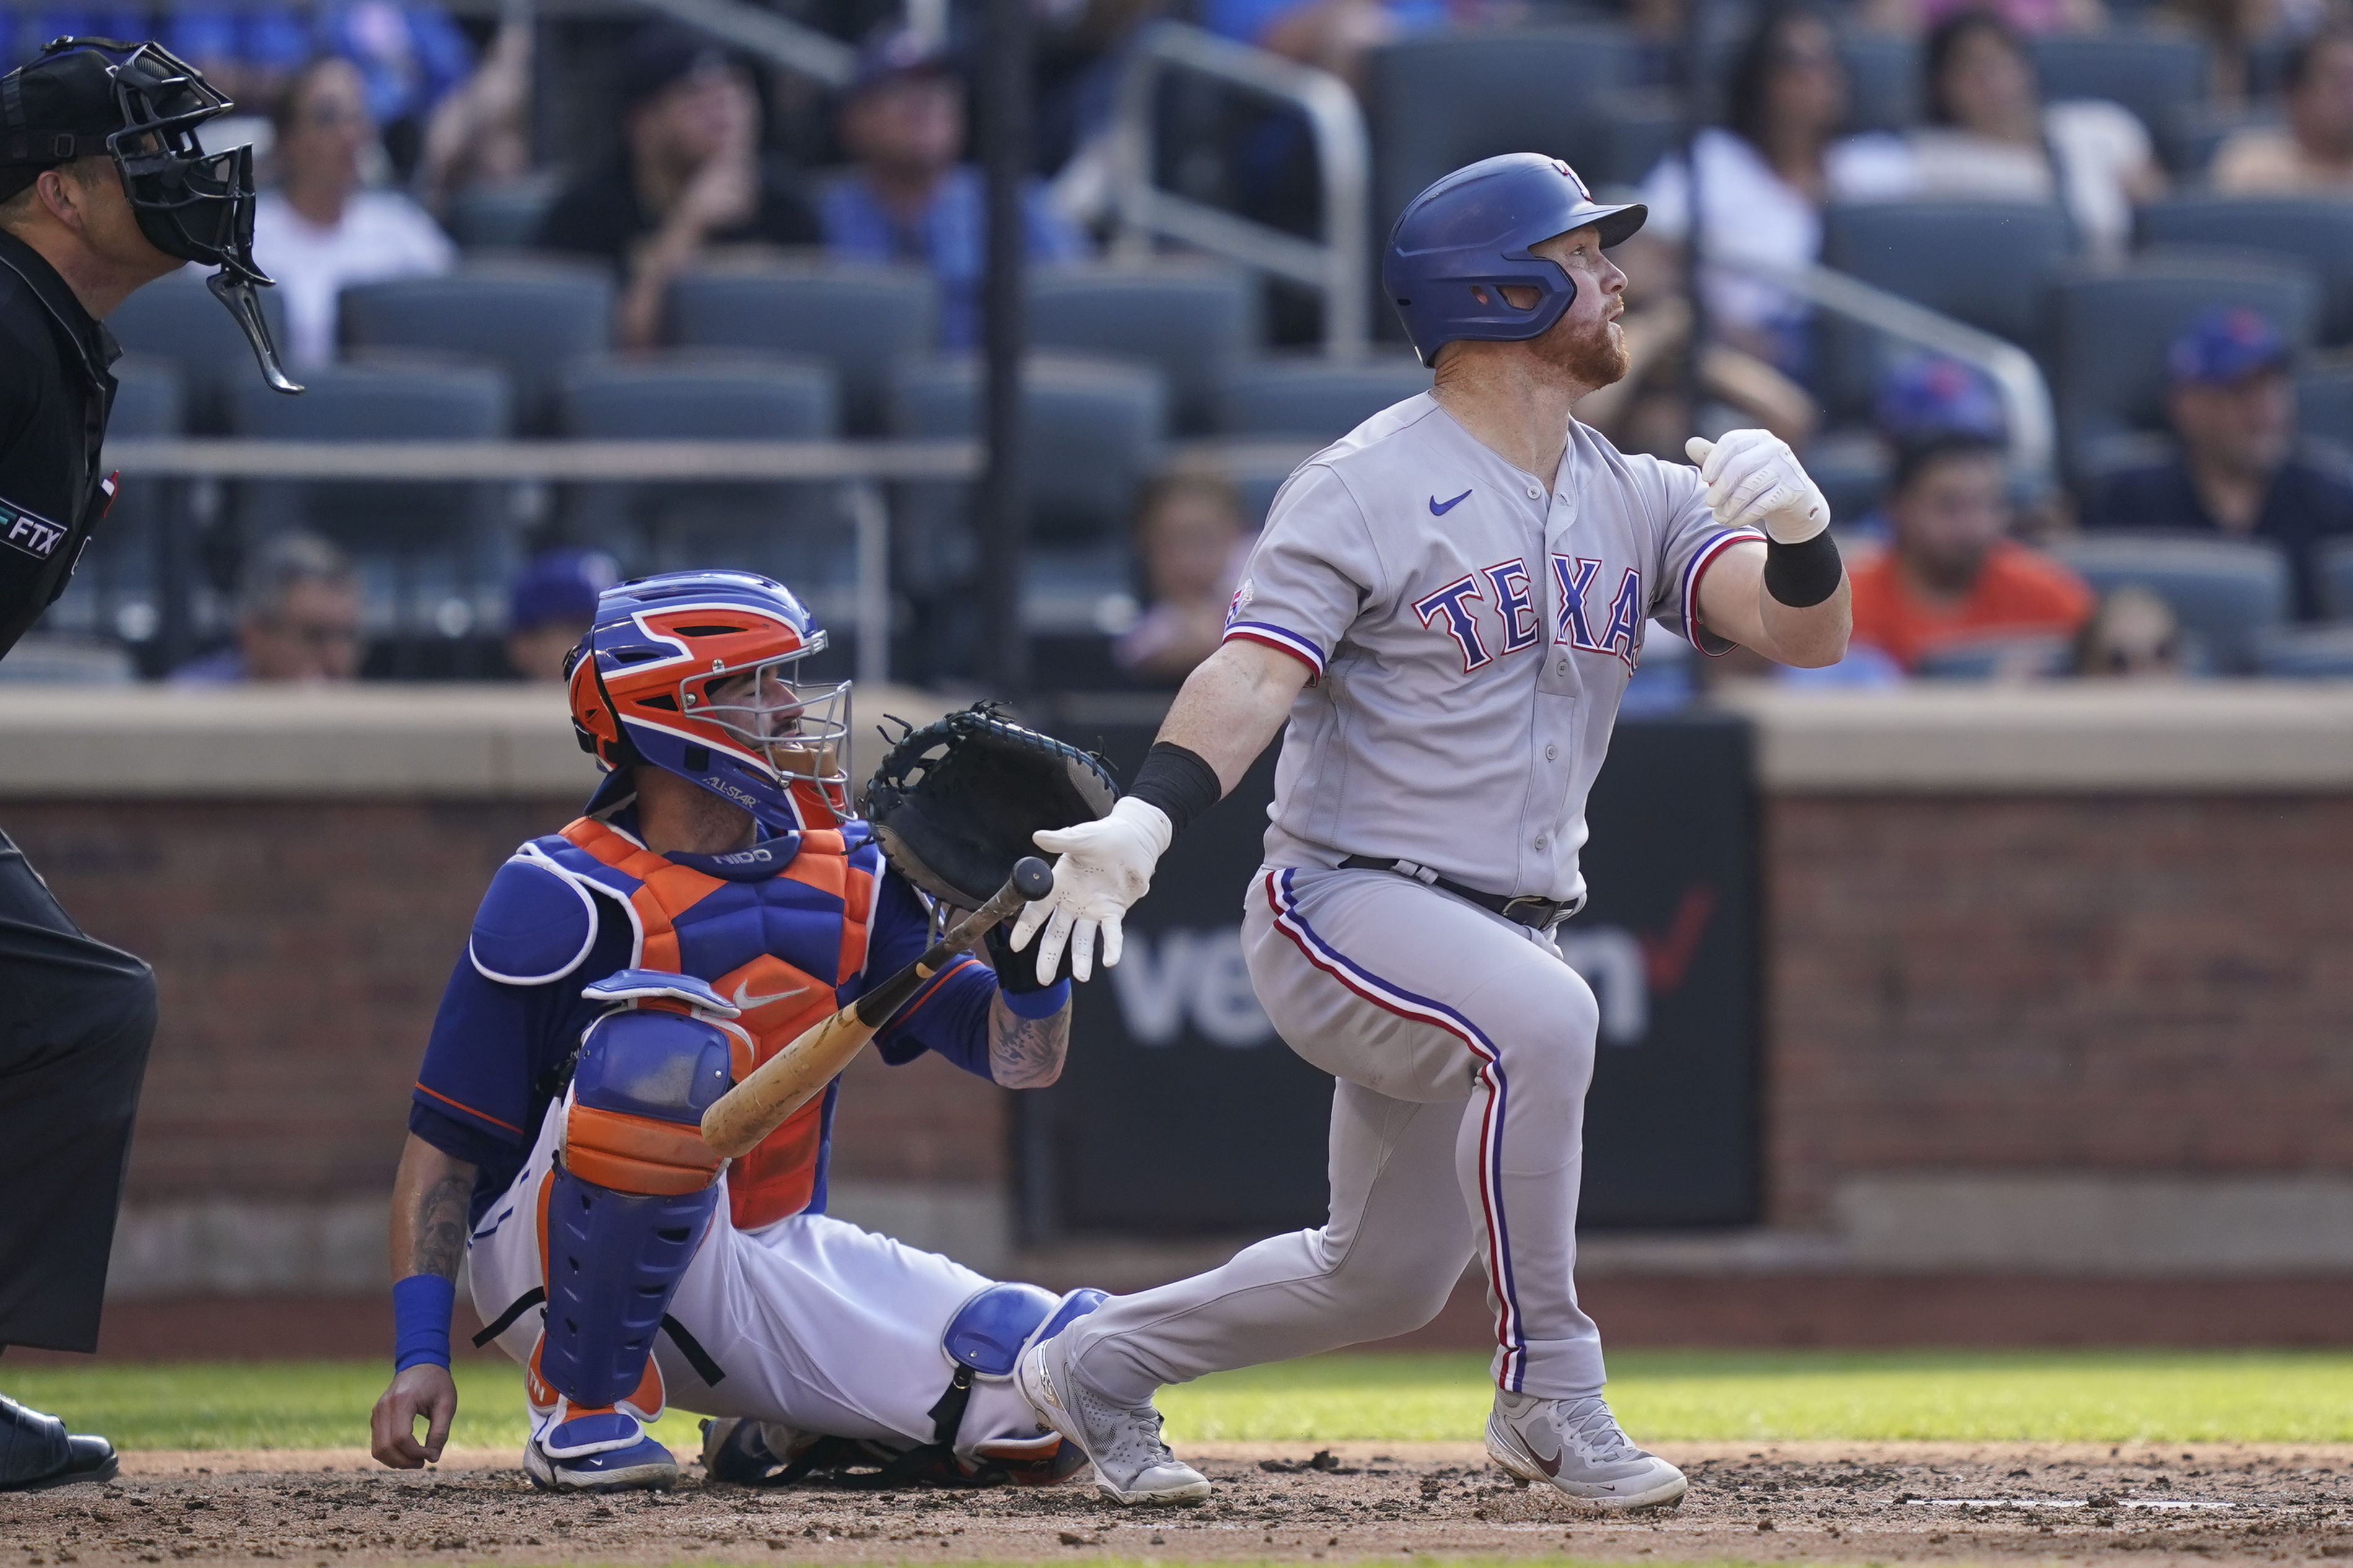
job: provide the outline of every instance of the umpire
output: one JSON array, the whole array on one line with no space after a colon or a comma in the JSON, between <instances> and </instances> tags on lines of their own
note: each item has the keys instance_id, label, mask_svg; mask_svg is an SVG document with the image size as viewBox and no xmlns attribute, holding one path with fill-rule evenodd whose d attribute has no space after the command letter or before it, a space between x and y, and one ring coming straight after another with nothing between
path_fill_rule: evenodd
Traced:
<instances>
[{"instance_id":1,"label":"umpire","mask_svg":"<svg viewBox=\"0 0 2353 1568\"><path fill-rule=\"evenodd\" d=\"M208 285L245 329L270 384L290 392L262 325L253 289L269 282L252 263L251 148L205 154L195 128L229 105L197 72L154 45L62 37L0 80L0 657L61 593L114 489L98 464L116 384L109 370L120 349L100 321L136 289L194 260L220 268ZM93 1352L124 1166L157 1005L153 974L142 960L84 935L5 834L0 836L0 1345ZM103 1437L68 1436L61 1422L0 1396L0 1491L110 1479L118 1460Z\"/></svg>"}]
</instances>

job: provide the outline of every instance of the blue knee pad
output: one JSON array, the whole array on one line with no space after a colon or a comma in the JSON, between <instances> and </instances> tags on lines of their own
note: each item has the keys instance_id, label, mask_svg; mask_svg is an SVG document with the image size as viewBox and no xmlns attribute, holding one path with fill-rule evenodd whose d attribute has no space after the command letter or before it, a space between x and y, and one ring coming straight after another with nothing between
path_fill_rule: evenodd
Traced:
<instances>
[{"instance_id":1,"label":"blue knee pad","mask_svg":"<svg viewBox=\"0 0 2353 1568\"><path fill-rule=\"evenodd\" d=\"M942 1342L951 1361L987 1380L1002 1380L1012 1375L1023 1350L1053 1336L1076 1319L1092 1311L1108 1297L1104 1291L1086 1287L1059 1298L1038 1286L1002 1281L987 1287L967 1300L951 1318Z\"/></svg>"},{"instance_id":2,"label":"blue knee pad","mask_svg":"<svg viewBox=\"0 0 2353 1568\"><path fill-rule=\"evenodd\" d=\"M585 1034L566 1105L563 1155L553 1175L547 1215L546 1321L538 1370L546 1383L577 1407L613 1405L636 1390L677 1288L716 1208L718 1161L700 1142L700 1117L729 1085L729 1035L708 1021L677 1012L629 1010L606 1014Z\"/></svg>"}]
</instances>

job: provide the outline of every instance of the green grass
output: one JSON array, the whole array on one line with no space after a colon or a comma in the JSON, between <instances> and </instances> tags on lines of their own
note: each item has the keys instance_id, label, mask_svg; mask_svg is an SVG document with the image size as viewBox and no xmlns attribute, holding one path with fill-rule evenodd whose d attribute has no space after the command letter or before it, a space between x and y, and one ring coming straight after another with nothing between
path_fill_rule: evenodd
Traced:
<instances>
[{"instance_id":1,"label":"green grass","mask_svg":"<svg viewBox=\"0 0 2353 1568\"><path fill-rule=\"evenodd\" d=\"M1610 1396L1630 1429L1641 1440L2012 1440L2128 1442L2353 1442L2353 1352L1652 1352L1612 1354ZM131 1449L364 1447L369 1411L388 1376L377 1362L0 1368L0 1389ZM1173 1440L1470 1441L1478 1438L1489 1400L1482 1356L1457 1354L1335 1355L1219 1375L1161 1395ZM519 1446L524 1433L518 1373L502 1363L470 1361L459 1365L460 1410L452 1441L460 1446ZM673 1412L656 1431L675 1447L696 1443L695 1417Z\"/></svg>"}]
</instances>

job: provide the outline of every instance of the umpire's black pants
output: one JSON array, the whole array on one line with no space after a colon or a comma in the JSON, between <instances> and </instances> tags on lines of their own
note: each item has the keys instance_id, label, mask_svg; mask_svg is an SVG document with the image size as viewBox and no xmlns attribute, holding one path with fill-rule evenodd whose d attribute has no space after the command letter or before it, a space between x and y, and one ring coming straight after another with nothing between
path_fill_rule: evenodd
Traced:
<instances>
[{"instance_id":1,"label":"umpire's black pants","mask_svg":"<svg viewBox=\"0 0 2353 1568\"><path fill-rule=\"evenodd\" d=\"M154 976L143 961L86 936L67 915L15 845L0 833L0 1343L90 1352L96 1348L104 1284L135 1111L156 1016Z\"/></svg>"}]
</instances>

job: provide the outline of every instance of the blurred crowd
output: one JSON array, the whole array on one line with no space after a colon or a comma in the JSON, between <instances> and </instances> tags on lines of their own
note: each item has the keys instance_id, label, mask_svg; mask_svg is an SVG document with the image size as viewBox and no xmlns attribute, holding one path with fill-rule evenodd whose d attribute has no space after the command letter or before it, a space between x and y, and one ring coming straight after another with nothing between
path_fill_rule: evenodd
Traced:
<instances>
[{"instance_id":1,"label":"blurred crowd","mask_svg":"<svg viewBox=\"0 0 2353 1568\"><path fill-rule=\"evenodd\" d=\"M1027 254L1045 268L1097 260L1109 226L1103 175L1120 69L1144 27L1171 17L1345 77L1378 123L1375 51L1401 39L1544 24L1604 25L1641 43L1651 86L1704 106L1706 124L1612 174L1650 205L1649 226L1625 247L1632 374L1578 410L1626 448L1676 456L1694 429L1761 424L1808 451L1870 447L1837 508L1857 590L1856 655L1807 679L1870 686L1924 676L2184 675L2217 668L2172 595L2080 574L2056 542L2157 533L2263 542L2285 562L2294 619L2325 623L2343 612L2327 563L2353 525L2346 458L2298 413L2298 377L2315 363L2305 326L2221 302L2166 330L2161 441L2133 461L2065 462L2058 487L2022 485L1997 390L1972 366L1926 354L1882 355L1866 426L1830 405L1820 316L1800 298L1725 261L1798 268L1824 258L1826 214L1849 204L1954 200L2038 205L2062 213L2076 263L2129 265L2147 205L2180 192L2353 200L2353 22L2344 0L1861 0L1831 7L1731 0L1037 0L1036 175L1022 207ZM266 169L255 253L277 281L289 360L313 372L351 356L344 289L460 268L488 251L573 257L614 279L610 344L625 355L667 343L679 279L702 270L806 258L921 269L937 287L927 351L953 357L977 345L985 237L983 182L972 163L976 5L776 0L774 9L855 47L855 77L828 92L672 22L607 18L565 31L399 0L174 5L16 13L15 56L57 32L160 36L238 100L240 123L207 129L209 141L253 139ZM1267 492L1195 460L1136 480L1113 551L1124 574L1095 655L1069 666L1098 684L1171 685L1211 647ZM352 679L366 668L367 584L341 542L294 526L213 552L226 641L175 672L186 681ZM547 678L601 580L654 563L556 522L530 527L499 571L510 579L498 656L468 673ZM2208 75L2187 118L2153 124L2147 106L2046 91L2037 70L2041 40L2105 35L2198 39ZM1854 39L1907 39L1919 78L1908 119L1857 132ZM1274 291L1261 352L1305 338ZM1746 674L1737 661L1675 666L1683 689ZM1225 148L1245 165L1269 144L1265 125L1242 127Z\"/></svg>"}]
</instances>

